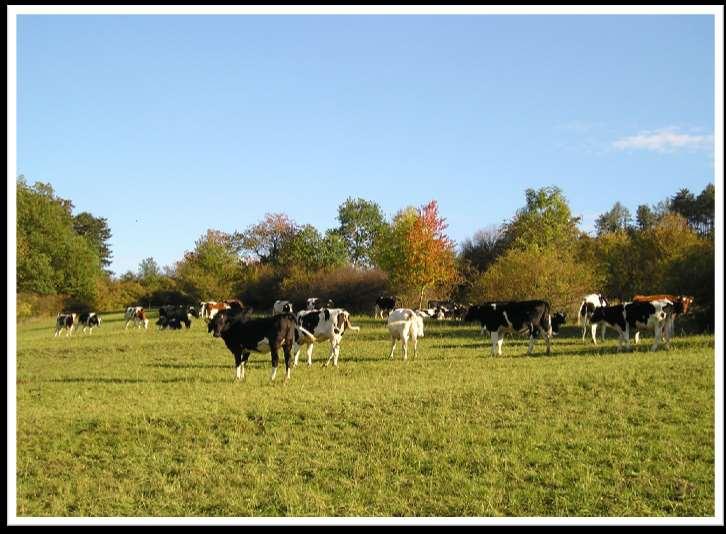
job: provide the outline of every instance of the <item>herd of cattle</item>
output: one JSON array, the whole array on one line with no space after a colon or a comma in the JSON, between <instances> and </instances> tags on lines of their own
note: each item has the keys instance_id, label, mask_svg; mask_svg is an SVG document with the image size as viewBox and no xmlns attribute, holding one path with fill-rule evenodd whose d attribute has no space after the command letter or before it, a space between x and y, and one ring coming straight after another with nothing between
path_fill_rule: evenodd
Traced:
<instances>
[{"instance_id":1,"label":"herd of cattle","mask_svg":"<svg viewBox=\"0 0 726 534\"><path fill-rule=\"evenodd\" d=\"M190 328L193 317L206 320L208 333L221 338L235 357L236 379L244 379L244 367L251 353L270 353L272 357L272 381L276 375L280 350L284 355L287 381L292 367L297 365L300 352L305 347L307 364L311 366L314 343L330 341L330 354L325 366L332 362L337 367L343 335L346 330L358 331L359 327L351 325L349 312L334 305L333 301L310 298L305 302L305 308L295 313L293 303L280 299L273 304L273 316L252 319L252 309L246 307L238 300L212 301L202 302L200 307L167 305L159 308L158 329L173 329ZM397 297L381 296L376 301L374 317L386 318L391 341L389 358L393 358L396 344L401 340L404 361L408 356L408 344L412 341L415 358L417 351L417 339L424 336L424 319L443 319L450 318L481 324L481 333L490 332L493 354L502 355L502 344L506 333L528 334L529 338L528 354L532 354L535 338L543 337L549 355L551 339L566 321L566 313L552 311L548 302L543 300L487 302L468 306L442 301L429 301L426 310L397 307ZM629 351L631 332L637 345L641 329L654 331L654 343L650 350L656 350L662 341L669 348L676 317L687 313L693 297L670 295L637 295L629 302L612 306L601 294L589 294L582 299L577 315L577 324L583 326L582 337L584 342L589 328L592 341L597 344L597 328L602 328L601 339L605 337L605 329L610 328L618 332L618 350L625 344ZM58 313L54 337L65 329L68 337L76 326L92 331L102 323L97 312ZM126 308L124 327L148 328L149 321L142 306Z\"/></svg>"}]
</instances>

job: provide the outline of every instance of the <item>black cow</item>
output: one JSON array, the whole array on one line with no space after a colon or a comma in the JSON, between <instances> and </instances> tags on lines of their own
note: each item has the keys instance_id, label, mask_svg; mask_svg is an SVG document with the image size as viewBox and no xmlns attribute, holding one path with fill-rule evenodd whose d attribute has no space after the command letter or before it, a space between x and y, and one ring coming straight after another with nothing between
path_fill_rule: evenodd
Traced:
<instances>
[{"instance_id":1,"label":"black cow","mask_svg":"<svg viewBox=\"0 0 726 534\"><path fill-rule=\"evenodd\" d=\"M78 317L78 323L83 326L82 332L85 333L86 329L89 328L89 333L92 334L93 327L100 327L101 321L100 317L94 312L83 312Z\"/></svg>"},{"instance_id":2,"label":"black cow","mask_svg":"<svg viewBox=\"0 0 726 534\"><path fill-rule=\"evenodd\" d=\"M377 317L383 318L383 312L386 312L387 316L396 306L397 298L394 296L380 296L376 301L375 307L375 311L374 318L379 318Z\"/></svg>"},{"instance_id":3,"label":"black cow","mask_svg":"<svg viewBox=\"0 0 726 534\"><path fill-rule=\"evenodd\" d=\"M559 326L567 320L565 314L557 313L553 317L550 313L550 306L548 302L540 300L512 302L496 302L480 304L470 307L464 319L466 321L479 321L483 329L491 332L492 346L492 354L502 355L501 349L504 332L528 333L530 339L528 354L532 353L536 332L541 333L545 338L547 345L547 354L550 354L550 340L553 334L559 333Z\"/></svg>"},{"instance_id":4,"label":"black cow","mask_svg":"<svg viewBox=\"0 0 726 534\"><path fill-rule=\"evenodd\" d=\"M279 349L283 350L286 368L286 381L290 378L291 366L291 357L298 349L296 339L300 334L297 328L295 317L288 313L275 315L271 317L255 319L250 319L249 314L242 310L232 308L218 312L208 323L208 332L212 332L215 337L222 337L227 347L234 354L236 370L236 379L244 379L244 366L252 352L271 353L272 363L272 371L271 380L274 380L277 372Z\"/></svg>"},{"instance_id":5,"label":"black cow","mask_svg":"<svg viewBox=\"0 0 726 534\"><path fill-rule=\"evenodd\" d=\"M160 329L164 329L168 327L174 329L180 329L182 322L189 329L191 325L190 310L184 306L166 305L159 308L159 319L156 324L158 325Z\"/></svg>"}]
</instances>

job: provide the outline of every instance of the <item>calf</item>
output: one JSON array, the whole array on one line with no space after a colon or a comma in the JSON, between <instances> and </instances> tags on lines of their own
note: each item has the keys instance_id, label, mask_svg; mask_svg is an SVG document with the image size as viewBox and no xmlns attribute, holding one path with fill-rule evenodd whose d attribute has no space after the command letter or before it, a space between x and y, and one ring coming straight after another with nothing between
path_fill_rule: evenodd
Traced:
<instances>
[{"instance_id":1,"label":"calf","mask_svg":"<svg viewBox=\"0 0 726 534\"><path fill-rule=\"evenodd\" d=\"M401 339L403 347L403 359L407 361L408 342L410 338L413 342L414 354L414 359L417 355L417 339L424 336L424 332L423 313L409 309L400 308L392 311L388 314L387 324L389 332L391 336L391 348L389 358L393 360L396 342Z\"/></svg>"},{"instance_id":2,"label":"calf","mask_svg":"<svg viewBox=\"0 0 726 534\"><path fill-rule=\"evenodd\" d=\"M83 325L82 333L83 331L84 335L87 328L88 328L91 335L94 327L100 327L101 321L100 317L94 312L84 312L79 315L79 324Z\"/></svg>"},{"instance_id":3,"label":"calf","mask_svg":"<svg viewBox=\"0 0 726 534\"><path fill-rule=\"evenodd\" d=\"M608 306L607 300L600 294L589 294L584 297L579 308L577 321L578 327L582 322L583 328L582 338L583 342L589 325L590 327L592 340L595 345L596 343L596 335L598 324L591 321L592 315L596 308ZM602 341L604 341L605 335L605 326L602 327Z\"/></svg>"},{"instance_id":4,"label":"calf","mask_svg":"<svg viewBox=\"0 0 726 534\"><path fill-rule=\"evenodd\" d=\"M381 296L376 300L374 318L383 318L383 313L386 312L387 316L396 306L397 298L394 296Z\"/></svg>"},{"instance_id":5,"label":"calf","mask_svg":"<svg viewBox=\"0 0 726 534\"><path fill-rule=\"evenodd\" d=\"M291 354L298 349L298 342L311 336L298 330L295 318L292 314L280 314L270 317L250 320L249 315L237 309L219 311L208 324L208 331L213 333L214 337L222 337L227 347L234 356L236 369L236 379L244 379L244 367L250 356L251 352L266 353L271 353L272 359L272 369L271 380L275 380L277 370L279 349L283 350L286 368L286 374L285 381L289 380L291 369Z\"/></svg>"},{"instance_id":6,"label":"calf","mask_svg":"<svg viewBox=\"0 0 726 534\"><path fill-rule=\"evenodd\" d=\"M58 336L63 329L67 329L66 337L71 336L74 326L75 328L77 313L62 313L58 312L56 320L56 330L54 334L54 337Z\"/></svg>"},{"instance_id":7,"label":"calf","mask_svg":"<svg viewBox=\"0 0 726 534\"><path fill-rule=\"evenodd\" d=\"M301 311L297 315L297 324L300 330L312 336L303 336L299 345L307 345L307 364L312 366L312 355L314 347L314 342L330 340L331 348L330 356L324 365L327 366L333 359L333 365L337 367L340 350L340 346L344 332L347 328L354 332L361 329L351 325L349 312L343 309L332 309L324 308L320 310ZM299 349L294 352L294 366L298 365Z\"/></svg>"},{"instance_id":8,"label":"calf","mask_svg":"<svg viewBox=\"0 0 726 534\"><path fill-rule=\"evenodd\" d=\"M143 325L144 329L148 329L148 320L145 315L143 307L136 306L134 307L127 307L125 314L125 329L127 329L130 322L134 321L133 322L136 327L139 328Z\"/></svg>"},{"instance_id":9,"label":"calf","mask_svg":"<svg viewBox=\"0 0 726 534\"><path fill-rule=\"evenodd\" d=\"M472 306L467 313L464 321L480 321L483 330L491 332L492 348L492 354L502 355L501 349L504 333L509 332L528 333L530 341L527 354L531 354L534 346L535 332L541 333L545 338L547 346L547 354L551 353L550 342L552 335L558 333L560 325L565 322L566 316L560 313L551 316L549 303L541 300L515 302L489 303Z\"/></svg>"},{"instance_id":10,"label":"calf","mask_svg":"<svg viewBox=\"0 0 726 534\"><path fill-rule=\"evenodd\" d=\"M293 306L291 302L286 300L276 300L273 306L273 315L287 313L293 314Z\"/></svg>"}]
</instances>

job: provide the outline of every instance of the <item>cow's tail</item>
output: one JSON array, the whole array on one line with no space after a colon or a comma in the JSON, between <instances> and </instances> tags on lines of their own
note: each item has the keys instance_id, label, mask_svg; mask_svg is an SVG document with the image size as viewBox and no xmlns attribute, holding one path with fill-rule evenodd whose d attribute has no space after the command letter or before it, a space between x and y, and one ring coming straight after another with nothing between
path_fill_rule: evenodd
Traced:
<instances>
[{"instance_id":1,"label":"cow's tail","mask_svg":"<svg viewBox=\"0 0 726 534\"><path fill-rule=\"evenodd\" d=\"M587 302L584 298L583 300L577 314L577 325L580 326L582 318L583 318L586 312L586 302ZM585 313L583 313L583 310L585 310Z\"/></svg>"},{"instance_id":2,"label":"cow's tail","mask_svg":"<svg viewBox=\"0 0 726 534\"><path fill-rule=\"evenodd\" d=\"M314 335L300 325L296 325L295 328L298 332L302 339L304 337L304 341L308 343L315 343L316 339ZM303 344L302 342L298 344Z\"/></svg>"},{"instance_id":3,"label":"cow's tail","mask_svg":"<svg viewBox=\"0 0 726 534\"><path fill-rule=\"evenodd\" d=\"M551 315L550 304L547 302L545 302L544 311L542 321L544 328L545 332L547 332L548 336L552 336L552 330Z\"/></svg>"},{"instance_id":4,"label":"cow's tail","mask_svg":"<svg viewBox=\"0 0 726 534\"><path fill-rule=\"evenodd\" d=\"M353 326L350 322L349 316L347 313L345 316L345 326L352 331L356 332L360 331L360 327L356 326Z\"/></svg>"}]
</instances>

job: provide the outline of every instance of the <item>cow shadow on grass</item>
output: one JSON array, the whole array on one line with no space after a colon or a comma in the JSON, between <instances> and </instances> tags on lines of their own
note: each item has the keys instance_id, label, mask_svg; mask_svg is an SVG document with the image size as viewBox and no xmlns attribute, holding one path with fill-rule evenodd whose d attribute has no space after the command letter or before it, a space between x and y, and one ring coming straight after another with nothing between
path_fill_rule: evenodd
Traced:
<instances>
[{"instance_id":1,"label":"cow shadow on grass","mask_svg":"<svg viewBox=\"0 0 726 534\"><path fill-rule=\"evenodd\" d=\"M160 368L177 369L184 369L199 368L203 369L208 368L227 368L231 365L217 364L195 364L173 363L155 363L153 364L143 364L144 367Z\"/></svg>"},{"instance_id":2,"label":"cow shadow on grass","mask_svg":"<svg viewBox=\"0 0 726 534\"><path fill-rule=\"evenodd\" d=\"M101 377L93 378L71 377L60 379L51 379L43 382L56 383L77 383L100 384L117 384L121 385L155 383L190 383L194 382L211 383L219 383L228 382L229 380L217 378L182 377L159 379L147 379L115 378Z\"/></svg>"}]
</instances>

